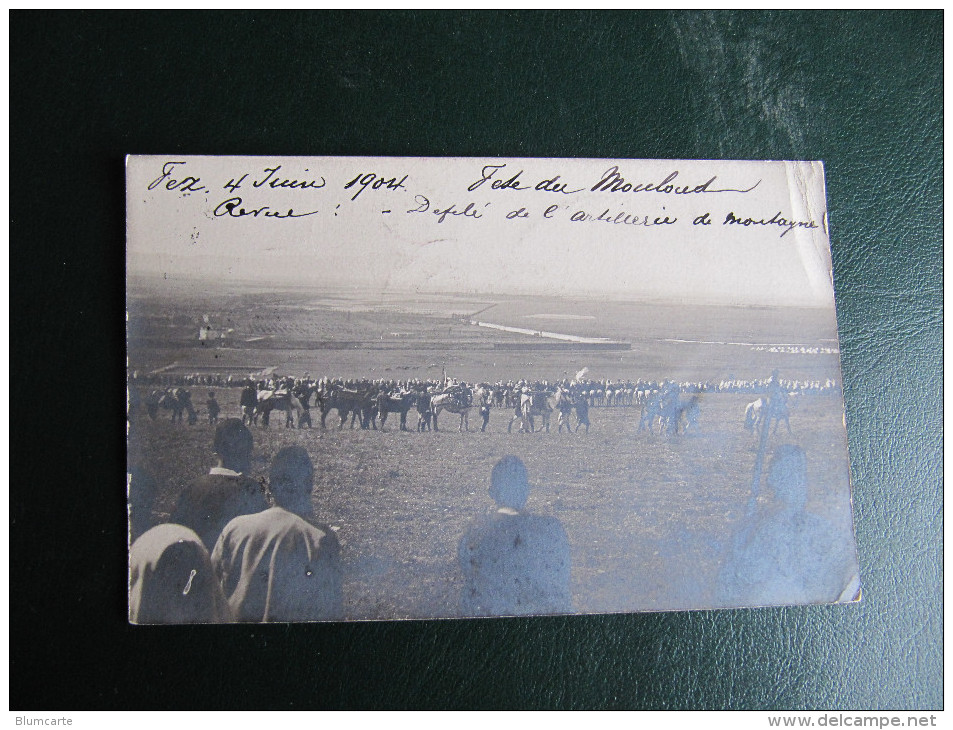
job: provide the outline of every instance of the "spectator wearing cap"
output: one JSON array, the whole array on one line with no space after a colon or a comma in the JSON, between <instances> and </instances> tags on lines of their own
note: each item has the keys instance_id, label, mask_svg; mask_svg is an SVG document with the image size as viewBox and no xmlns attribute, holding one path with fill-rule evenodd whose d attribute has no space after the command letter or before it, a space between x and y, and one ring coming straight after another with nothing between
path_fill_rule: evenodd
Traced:
<instances>
[{"instance_id":1,"label":"spectator wearing cap","mask_svg":"<svg viewBox=\"0 0 953 730\"><path fill-rule=\"evenodd\" d=\"M208 473L192 482L179 497L170 516L170 521L188 527L196 532L210 551L213 547L224 526L237 516L259 512L268 509L270 505L262 485L248 476L253 448L253 436L239 419L232 418L221 422L216 429L213 445L217 463Z\"/></svg>"}]
</instances>

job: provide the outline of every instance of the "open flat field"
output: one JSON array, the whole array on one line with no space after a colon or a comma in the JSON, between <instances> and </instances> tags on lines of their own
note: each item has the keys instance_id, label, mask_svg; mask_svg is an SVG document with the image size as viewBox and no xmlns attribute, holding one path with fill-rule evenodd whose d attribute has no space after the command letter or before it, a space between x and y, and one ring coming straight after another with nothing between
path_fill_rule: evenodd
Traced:
<instances>
[{"instance_id":1,"label":"open flat field","mask_svg":"<svg viewBox=\"0 0 953 730\"><path fill-rule=\"evenodd\" d=\"M275 417L270 429L255 427L254 477L266 476L270 460L283 445L304 445L316 465L315 516L336 528L344 552L346 609L350 619L456 616L461 578L456 562L457 545L469 522L492 507L487 491L491 467L505 454L515 454L526 462L533 487L527 509L561 519L572 545L572 595L578 612L607 612L711 607L722 559L748 503L756 452L755 437L742 429L744 408L756 395L727 393L702 396L699 432L671 437L638 431L639 408L593 408L591 434L506 434L509 411L493 410L489 433L457 433L455 416L443 414L440 433L401 433L392 420L387 431L288 430ZM646 303L494 296L414 295L365 296L353 291L169 288L129 287L129 369L151 377L214 373L238 378L265 373L294 376L439 380L443 373L472 382L517 379L561 379L587 366L593 379L665 379L716 382L725 378L765 379L777 367L785 380L840 381L833 314L819 310L671 306ZM791 432L772 435L768 452L781 443L799 444L808 454L809 509L830 518L851 545L849 481L842 403L836 390L826 395L803 395L791 411ZM155 514L167 514L184 485L212 466L212 428L203 416L206 387L191 387L201 417L197 425L170 424L167 411L154 423L141 414L129 428L129 463L150 470L161 486ZM579 347L537 348L541 339L472 326L472 318L509 326L630 342L631 349L601 351ZM239 388L215 388L224 416L238 416ZM226 336L198 342L201 325ZM498 343L515 343L525 349L499 349Z\"/></svg>"},{"instance_id":2,"label":"open flat field","mask_svg":"<svg viewBox=\"0 0 953 730\"><path fill-rule=\"evenodd\" d=\"M506 434L507 411L494 410L489 433L458 433L453 417L444 417L440 433L402 433L389 426L387 432L281 428L276 418L269 429L254 427L255 444L254 476L266 476L269 461L283 445L304 445L316 465L315 515L338 530L346 567L345 589L348 617L358 619L455 616L461 581L456 562L456 546L468 523L492 505L487 491L491 466L504 454L515 454L526 462L533 488L527 509L561 519L572 546L572 586L575 609L589 613L710 606L720 563L750 495L756 438L741 428L746 395L705 395L699 433L672 437L637 432L639 411L635 408L593 408L591 434ZM839 400L830 396L803 397L791 416L793 434L782 431L771 439L771 446L784 442L800 444L809 454L810 510L829 516L846 534L850 533L848 464L832 456L844 452ZM162 486L156 512L168 512L181 489L210 465L213 427L201 422L195 426L169 423L166 416L153 423L142 417L130 430L130 461L150 469ZM217 389L224 416L238 413L238 390Z\"/></svg>"},{"instance_id":3,"label":"open flat field","mask_svg":"<svg viewBox=\"0 0 953 730\"><path fill-rule=\"evenodd\" d=\"M130 369L145 375L154 371L173 373L224 373L239 377L268 370L279 374L378 379L440 378L442 372L472 382L518 379L561 379L588 366L592 379L632 379L720 380L726 378L764 379L777 367L787 380L840 380L834 316L831 310L723 307L518 296L395 293L375 296L353 291L269 290L233 285L227 288L187 283L168 289L153 283L129 289L128 357ZM556 344L556 349L537 349L554 341L474 326L472 320L585 337L599 337L627 343L630 349L608 351ZM199 329L207 320L215 337L199 342Z\"/></svg>"}]
</instances>

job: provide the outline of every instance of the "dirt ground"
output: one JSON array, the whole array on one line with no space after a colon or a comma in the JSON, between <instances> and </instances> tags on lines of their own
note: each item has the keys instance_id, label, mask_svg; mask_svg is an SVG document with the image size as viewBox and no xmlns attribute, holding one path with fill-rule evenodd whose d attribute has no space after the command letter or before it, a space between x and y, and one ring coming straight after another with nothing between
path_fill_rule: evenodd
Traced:
<instances>
[{"instance_id":1,"label":"dirt ground","mask_svg":"<svg viewBox=\"0 0 953 730\"><path fill-rule=\"evenodd\" d=\"M757 439L742 428L744 407L754 397L743 394L703 395L699 432L671 437L638 431L638 407L592 408L592 432L569 435L552 431L530 434L507 433L508 411L493 410L488 433L458 433L454 416L444 414L439 433L405 433L389 423L387 431L284 429L275 417L270 428L252 427L255 440L254 477L266 476L270 460L280 448L296 443L307 449L317 467L313 500L317 519L333 526L343 547L346 612L351 620L456 616L462 577L456 563L457 543L470 522L493 505L487 493L491 468L502 455L515 454L525 461L533 488L526 509L559 518L568 533L572 552L572 590L575 609L583 613L711 607L721 562L751 494ZM783 428L770 438L768 452L781 443L799 444L808 454L809 510L829 517L846 536L850 536L849 481L840 398L833 396L803 396L791 413L791 435ZM197 425L172 424L165 412L154 422L142 414L132 422L129 433L129 464L149 469L161 487L154 514L162 520L185 485L212 465L212 427L203 412ZM238 415L239 388L215 389L225 417Z\"/></svg>"},{"instance_id":2,"label":"dirt ground","mask_svg":"<svg viewBox=\"0 0 953 730\"><path fill-rule=\"evenodd\" d=\"M707 394L702 397L699 431L674 437L638 432L639 408L592 408L590 434L507 434L508 411L493 410L488 433L457 433L452 414L441 415L442 433L401 433L392 418L387 431L286 430L275 417L270 429L255 427L254 477L266 476L271 458L284 445L301 444L317 466L313 504L317 519L334 527L344 549L346 612L353 619L456 616L462 577L456 563L457 544L470 522L493 506L487 492L492 466L505 454L515 454L526 462L533 487L527 509L560 519L571 542L573 601L578 612L606 612L710 607L724 554L739 526L751 494L756 438L742 428L745 406L755 394ZM216 373L240 379L260 371L293 376L439 380L445 373L470 382L570 378L585 366L593 379L664 379L716 382L726 378L766 379L776 367L788 381L840 382L833 311L746 307L714 307L558 298L408 293L373 296L347 291L283 290L160 282L129 287L129 372L169 375ZM828 517L852 545L843 403L834 390L831 395L803 395L791 412L791 429L771 436L767 455L780 443L796 443L808 453L809 509ZM213 428L205 420L194 426L171 424L166 412L157 421L134 417L129 434L129 464L149 469L161 486L155 516L167 515L184 486L211 466ZM603 351L574 347L555 352L532 348L540 340L474 326L473 319L582 336L606 337L631 343L631 349ZM238 416L239 388L216 388L223 416ZM199 325L205 321L228 337L220 342L199 342ZM193 400L201 412L208 388L194 387ZM499 343L524 343L523 349L500 349Z\"/></svg>"}]
</instances>

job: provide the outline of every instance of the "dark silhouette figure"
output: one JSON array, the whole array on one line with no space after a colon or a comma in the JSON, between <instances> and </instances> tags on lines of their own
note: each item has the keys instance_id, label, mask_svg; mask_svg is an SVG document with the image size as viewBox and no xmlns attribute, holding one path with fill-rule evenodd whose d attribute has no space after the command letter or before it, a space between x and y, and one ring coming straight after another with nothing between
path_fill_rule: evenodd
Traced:
<instances>
[{"instance_id":1,"label":"dark silhouette figure","mask_svg":"<svg viewBox=\"0 0 953 730\"><path fill-rule=\"evenodd\" d=\"M237 516L263 511L270 506L262 485L248 476L253 446L253 435L239 419L224 420L216 429L213 446L218 464L207 474L192 482L180 496L171 514L170 521L190 528L198 534L207 548L211 550L225 525Z\"/></svg>"},{"instance_id":2,"label":"dark silhouette figure","mask_svg":"<svg viewBox=\"0 0 953 730\"><path fill-rule=\"evenodd\" d=\"M214 425L218 423L220 411L220 406L213 391L209 391L206 405L208 414L209 424Z\"/></svg>"},{"instance_id":3,"label":"dark silhouette figure","mask_svg":"<svg viewBox=\"0 0 953 730\"><path fill-rule=\"evenodd\" d=\"M226 526L212 553L212 561L236 620L254 622L316 621L337 619L343 616L339 542L330 527L310 522L314 469L308 453L300 446L290 446L278 452L270 469L270 488L277 505L260 513L238 517Z\"/></svg>"},{"instance_id":4,"label":"dark silhouette figure","mask_svg":"<svg viewBox=\"0 0 953 730\"><path fill-rule=\"evenodd\" d=\"M570 592L570 552L568 538L557 518L533 515L523 511L530 489L524 464L517 456L505 456L493 468L489 492L497 506L491 513L480 518L470 527L459 543L458 558L465 580L461 598L461 613L476 616L568 613L573 611Z\"/></svg>"},{"instance_id":5,"label":"dark silhouette figure","mask_svg":"<svg viewBox=\"0 0 953 730\"><path fill-rule=\"evenodd\" d=\"M576 399L575 404L577 415L576 433L584 425L588 435L590 426L589 413L589 407L588 403L584 397L581 396Z\"/></svg>"},{"instance_id":6,"label":"dark silhouette figure","mask_svg":"<svg viewBox=\"0 0 953 730\"><path fill-rule=\"evenodd\" d=\"M256 411L258 403L258 397L257 390L254 384L248 383L243 389L240 398L241 422L250 425L256 420Z\"/></svg>"},{"instance_id":7,"label":"dark silhouette figure","mask_svg":"<svg viewBox=\"0 0 953 730\"><path fill-rule=\"evenodd\" d=\"M178 524L161 524L147 531L134 542L130 549L129 622L139 624L217 623L231 620L231 614L220 585L212 570L208 552L198 536L191 530Z\"/></svg>"},{"instance_id":8,"label":"dark silhouette figure","mask_svg":"<svg viewBox=\"0 0 953 730\"><path fill-rule=\"evenodd\" d=\"M749 514L736 534L721 572L715 598L723 605L775 605L852 601L860 588L849 530L838 530L828 519L807 510L808 487L806 454L801 448L793 445L781 445L775 450L769 466L764 500L749 507Z\"/></svg>"}]
</instances>

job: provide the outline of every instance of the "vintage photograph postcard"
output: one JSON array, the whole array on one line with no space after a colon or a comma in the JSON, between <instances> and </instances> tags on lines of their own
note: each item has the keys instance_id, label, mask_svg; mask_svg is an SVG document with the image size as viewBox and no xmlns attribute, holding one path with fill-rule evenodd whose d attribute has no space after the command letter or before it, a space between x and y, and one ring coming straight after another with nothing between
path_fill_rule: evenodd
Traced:
<instances>
[{"instance_id":1,"label":"vintage photograph postcard","mask_svg":"<svg viewBox=\"0 0 953 730\"><path fill-rule=\"evenodd\" d=\"M366 620L603 613L843 603L860 600L823 167L820 162L466 158L236 157L158 156L127 157L127 293L129 620L136 624Z\"/></svg>"}]
</instances>

